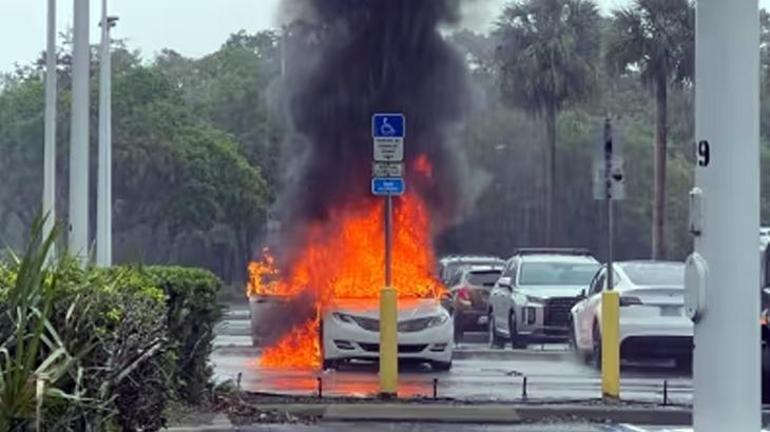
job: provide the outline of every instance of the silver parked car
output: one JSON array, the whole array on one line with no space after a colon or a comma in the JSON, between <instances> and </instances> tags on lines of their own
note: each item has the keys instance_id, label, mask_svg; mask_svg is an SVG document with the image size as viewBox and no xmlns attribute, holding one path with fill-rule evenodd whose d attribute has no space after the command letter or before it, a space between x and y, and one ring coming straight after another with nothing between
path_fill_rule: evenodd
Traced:
<instances>
[{"instance_id":1,"label":"silver parked car","mask_svg":"<svg viewBox=\"0 0 770 432\"><path fill-rule=\"evenodd\" d=\"M579 249L519 249L507 262L500 278L496 283L489 296L488 325L489 343L491 347L502 347L509 340L514 348L525 348L530 340L566 340L568 335L570 310L579 300L580 293L585 289L600 266L598 262L587 250Z\"/></svg>"}]
</instances>

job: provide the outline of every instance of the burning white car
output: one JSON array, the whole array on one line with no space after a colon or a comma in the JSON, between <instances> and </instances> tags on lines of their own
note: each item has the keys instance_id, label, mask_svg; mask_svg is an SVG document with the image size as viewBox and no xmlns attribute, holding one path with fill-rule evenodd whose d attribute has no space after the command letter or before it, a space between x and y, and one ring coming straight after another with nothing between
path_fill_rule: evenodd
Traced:
<instances>
[{"instance_id":1,"label":"burning white car","mask_svg":"<svg viewBox=\"0 0 770 432\"><path fill-rule=\"evenodd\" d=\"M328 312L324 314L321 324L321 352L324 369L336 367L341 362L352 360L377 360L379 356L379 303L375 300L334 300ZM437 299L398 299L398 358L401 360L430 363L434 370L445 371L451 369L452 361L453 320L450 315Z\"/></svg>"}]
</instances>

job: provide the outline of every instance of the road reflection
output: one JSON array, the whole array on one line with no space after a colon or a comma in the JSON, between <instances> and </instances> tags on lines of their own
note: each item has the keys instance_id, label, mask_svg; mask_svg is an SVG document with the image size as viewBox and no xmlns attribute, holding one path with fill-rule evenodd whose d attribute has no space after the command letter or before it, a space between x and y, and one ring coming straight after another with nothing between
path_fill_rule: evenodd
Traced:
<instances>
[{"instance_id":1,"label":"road reflection","mask_svg":"<svg viewBox=\"0 0 770 432\"><path fill-rule=\"evenodd\" d=\"M327 370L323 371L311 369L260 368L258 360L250 360L248 366L249 371L253 374L250 378L251 383L257 384L262 392L289 394L317 394L319 387L318 379L320 378L323 394L327 396L366 397L377 395L379 391L379 380L377 372L377 364L365 362L342 365L339 370ZM433 393L433 378L441 375L432 372L429 366L417 364L400 364L399 397L430 397Z\"/></svg>"}]
</instances>

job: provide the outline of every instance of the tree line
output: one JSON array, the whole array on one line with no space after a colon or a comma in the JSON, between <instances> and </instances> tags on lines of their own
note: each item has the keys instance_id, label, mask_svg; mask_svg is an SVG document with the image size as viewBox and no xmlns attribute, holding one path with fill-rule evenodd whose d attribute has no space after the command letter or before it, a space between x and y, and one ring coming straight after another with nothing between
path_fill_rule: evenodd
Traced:
<instances>
[{"instance_id":1,"label":"tree line","mask_svg":"<svg viewBox=\"0 0 770 432\"><path fill-rule=\"evenodd\" d=\"M491 32L483 34L457 29L446 36L466 60L474 88L471 113L463 133L470 161L488 185L471 213L436 239L437 253L492 253L505 256L521 245L587 246L600 258L605 252L603 211L592 195L592 156L606 115L613 119L625 156L627 199L617 205L616 250L620 258L683 258L692 247L686 231L687 193L693 184L693 73L694 9L688 0L639 0L604 17L590 0L522 0L506 4ZM279 114L276 84L282 69L280 32L239 32L232 34L217 51L200 58L188 58L172 50L164 50L148 61L121 40L113 44L114 245L116 262L173 263L207 267L230 283L244 280L246 264L263 243L269 206L280 192L281 148L288 122ZM44 64L41 60L0 77L0 241L17 250L25 243L27 223L39 212L42 187ZM69 37L64 37L58 56L59 86L57 216L66 219L71 65ZM763 165L770 159L769 82L766 78L770 21L766 12L761 13L763 78L761 154ZM96 176L98 51L92 50L91 176ZM769 200L762 200L762 220L770 218ZM763 195L770 179L763 169ZM92 204L97 193L92 180Z\"/></svg>"}]
</instances>

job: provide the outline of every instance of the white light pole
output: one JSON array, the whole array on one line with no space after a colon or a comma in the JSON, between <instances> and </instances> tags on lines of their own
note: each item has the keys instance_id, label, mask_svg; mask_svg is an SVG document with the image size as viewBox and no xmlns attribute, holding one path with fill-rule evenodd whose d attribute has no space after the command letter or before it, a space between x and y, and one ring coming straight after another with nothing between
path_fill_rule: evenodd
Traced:
<instances>
[{"instance_id":1,"label":"white light pole","mask_svg":"<svg viewBox=\"0 0 770 432\"><path fill-rule=\"evenodd\" d=\"M112 266L112 162L111 117L111 69L110 29L117 23L117 18L108 16L107 5L107 0L102 0L101 39L100 71L99 110L99 145L98 168L97 203L96 265L102 267Z\"/></svg>"},{"instance_id":2,"label":"white light pole","mask_svg":"<svg viewBox=\"0 0 770 432\"><path fill-rule=\"evenodd\" d=\"M44 136L43 193L43 203L42 212L45 217L43 238L47 238L53 229L56 217L55 204L56 141L57 84L56 24L56 0L48 0L46 59L45 115ZM53 259L55 251L55 247L49 251L49 260Z\"/></svg>"},{"instance_id":3,"label":"white light pole","mask_svg":"<svg viewBox=\"0 0 770 432\"><path fill-rule=\"evenodd\" d=\"M695 118L696 122L696 187L691 228L695 236L696 261L700 261L700 279L706 284L688 284L688 297L693 300L695 315L694 401L694 427L697 432L756 431L761 430L760 390L759 263L757 256L759 229L759 71L759 17L757 0L726 1L722 0L697 0L696 19Z\"/></svg>"},{"instance_id":4,"label":"white light pole","mask_svg":"<svg viewBox=\"0 0 770 432\"><path fill-rule=\"evenodd\" d=\"M79 258L82 263L86 263L88 258L89 168L89 104L90 53L89 38L89 0L74 0L73 62L72 71L72 111L71 126L69 188L69 233L68 244L70 253L74 256Z\"/></svg>"}]
</instances>

